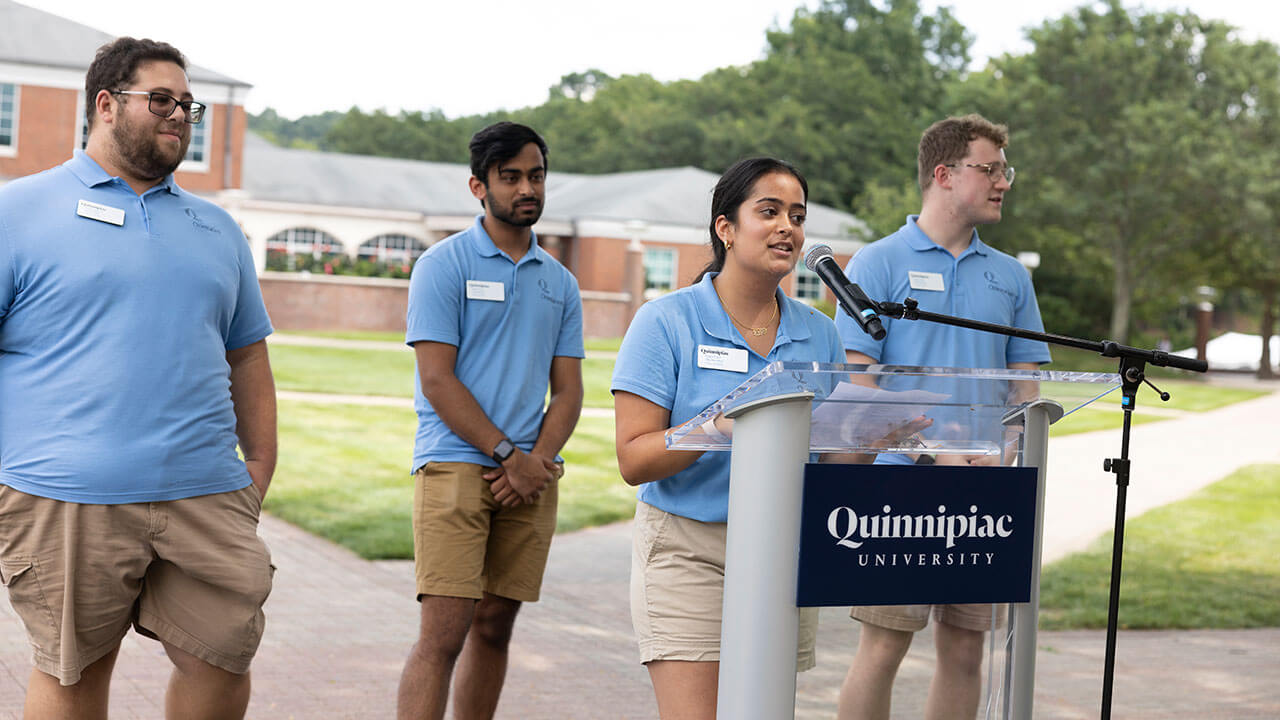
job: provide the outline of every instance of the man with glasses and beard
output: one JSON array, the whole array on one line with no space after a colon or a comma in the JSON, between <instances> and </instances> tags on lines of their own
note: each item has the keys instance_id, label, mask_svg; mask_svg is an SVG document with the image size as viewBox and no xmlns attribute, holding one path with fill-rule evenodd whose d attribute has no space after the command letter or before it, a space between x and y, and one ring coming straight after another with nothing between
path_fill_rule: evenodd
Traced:
<instances>
[{"instance_id":1,"label":"man with glasses and beard","mask_svg":"<svg viewBox=\"0 0 1280 720\"><path fill-rule=\"evenodd\" d=\"M205 106L192 100L182 53L165 43L124 37L100 48L86 75L88 147L57 167L0 188L0 576L34 650L23 715L29 720L106 717L110 679L121 641L131 624L143 635L159 640L174 666L165 703L168 718L241 718L250 699L249 667L264 629L263 605L271 589L273 567L257 531L259 511L276 462L275 396L264 338L271 332L247 242L235 222L220 208L181 189L173 179Z\"/></svg>"},{"instance_id":2,"label":"man with glasses and beard","mask_svg":"<svg viewBox=\"0 0 1280 720\"><path fill-rule=\"evenodd\" d=\"M1000 222L1005 194L1011 187L1015 171L1006 161L1007 128L974 114L937 121L923 133L918 150L918 176L923 208L895 233L862 249L850 262L845 273L876 301L902 302L908 296L918 299L921 310L1039 331L1044 331L1030 275L1016 259L981 242L976 226ZM975 718L979 702L984 631L1005 621L1005 605L959 604L854 607L850 615L862 623L857 652L840 693L839 720L888 719L894 678L916 632L926 627L932 610L937 661L923 716L928 720ZM843 313L836 319L849 363L948 367L1034 369L1051 360L1046 343L920 321L882 318L887 335L875 341ZM967 419L940 409L931 415L935 424L924 434L948 432L978 437L1000 436L1001 428L973 427ZM993 399L1013 405L1035 396L1034 382L1018 381L1008 390L1012 395ZM937 456L937 464L998 464L999 456L948 456ZM879 455L877 464L933 463L934 456ZM953 401L961 398L964 388L919 386L953 393Z\"/></svg>"},{"instance_id":3,"label":"man with glasses and beard","mask_svg":"<svg viewBox=\"0 0 1280 720\"><path fill-rule=\"evenodd\" d=\"M557 488L565 467L558 454L576 425L582 405L582 310L576 278L539 246L532 228L541 215L545 194L547 145L530 127L502 121L472 136L470 190L484 210L471 227L432 246L416 263L410 279L406 340L415 349L417 364L416 408L419 420L412 466L415 475L414 524L417 597L421 605L420 635L404 667L398 694L399 719L443 718L452 678L454 715L460 718L493 718L505 676L509 642L520 603L537 601L556 520Z\"/></svg>"}]
</instances>

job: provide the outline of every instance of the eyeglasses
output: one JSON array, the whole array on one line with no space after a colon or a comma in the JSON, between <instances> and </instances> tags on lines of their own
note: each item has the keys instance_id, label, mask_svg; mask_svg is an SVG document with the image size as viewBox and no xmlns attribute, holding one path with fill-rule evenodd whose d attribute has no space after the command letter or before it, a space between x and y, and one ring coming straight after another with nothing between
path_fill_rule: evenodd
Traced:
<instances>
[{"instance_id":1,"label":"eyeglasses","mask_svg":"<svg viewBox=\"0 0 1280 720\"><path fill-rule=\"evenodd\" d=\"M189 124L199 124L207 107L205 104L191 100L179 100L167 94L158 92L118 90L110 90L114 94L149 96L148 110L153 114L168 119L177 107L183 108L185 122Z\"/></svg>"},{"instance_id":2,"label":"eyeglasses","mask_svg":"<svg viewBox=\"0 0 1280 720\"><path fill-rule=\"evenodd\" d=\"M963 167L970 167L982 169L992 183L996 183L1002 178L1011 186L1015 177L1015 170L1013 167L1000 162L992 162L994 163L970 164L964 164ZM958 167L958 164L946 164L945 167Z\"/></svg>"}]
</instances>

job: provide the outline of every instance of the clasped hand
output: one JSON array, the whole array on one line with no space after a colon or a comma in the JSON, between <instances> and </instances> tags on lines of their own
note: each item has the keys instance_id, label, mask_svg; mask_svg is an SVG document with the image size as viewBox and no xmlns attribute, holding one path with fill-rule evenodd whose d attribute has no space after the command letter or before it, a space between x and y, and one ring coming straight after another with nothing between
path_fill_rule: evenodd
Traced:
<instances>
[{"instance_id":1,"label":"clasped hand","mask_svg":"<svg viewBox=\"0 0 1280 720\"><path fill-rule=\"evenodd\" d=\"M501 505L509 507L525 502L534 502L549 483L560 478L564 472L564 466L552 459L533 452L527 453L517 448L503 464L484 473L483 478L489 482L494 497Z\"/></svg>"}]
</instances>

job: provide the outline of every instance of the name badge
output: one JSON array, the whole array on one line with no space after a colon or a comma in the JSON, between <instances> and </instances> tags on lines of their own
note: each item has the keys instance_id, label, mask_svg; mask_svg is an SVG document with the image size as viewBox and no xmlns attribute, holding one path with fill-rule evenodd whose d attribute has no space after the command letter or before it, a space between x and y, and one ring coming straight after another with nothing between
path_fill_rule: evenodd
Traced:
<instances>
[{"instance_id":1,"label":"name badge","mask_svg":"<svg viewBox=\"0 0 1280 720\"><path fill-rule=\"evenodd\" d=\"M125 215L125 210L96 203L82 199L78 201L77 215L87 218L119 226L123 226Z\"/></svg>"},{"instance_id":2,"label":"name badge","mask_svg":"<svg viewBox=\"0 0 1280 720\"><path fill-rule=\"evenodd\" d=\"M722 370L741 373L748 373L748 354L745 349L737 348L727 348L703 345L699 345L697 364L699 368Z\"/></svg>"},{"instance_id":3,"label":"name badge","mask_svg":"<svg viewBox=\"0 0 1280 720\"><path fill-rule=\"evenodd\" d=\"M909 271L909 280L911 288L917 290L940 291L944 290L944 284L943 277L940 273L936 273L917 271Z\"/></svg>"},{"instance_id":4,"label":"name badge","mask_svg":"<svg viewBox=\"0 0 1280 720\"><path fill-rule=\"evenodd\" d=\"M502 282L496 282L469 280L466 283L466 297L468 299L503 302L505 298L504 286Z\"/></svg>"}]
</instances>

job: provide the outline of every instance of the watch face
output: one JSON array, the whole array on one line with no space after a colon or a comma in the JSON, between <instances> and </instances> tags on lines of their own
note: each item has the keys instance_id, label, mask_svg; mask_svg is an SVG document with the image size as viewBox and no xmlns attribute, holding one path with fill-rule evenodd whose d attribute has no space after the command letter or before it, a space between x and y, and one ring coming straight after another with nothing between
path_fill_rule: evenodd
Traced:
<instances>
[{"instance_id":1,"label":"watch face","mask_svg":"<svg viewBox=\"0 0 1280 720\"><path fill-rule=\"evenodd\" d=\"M492 454L493 459L500 463L506 460L515 450L515 445L508 440L504 438L496 446Z\"/></svg>"}]
</instances>

